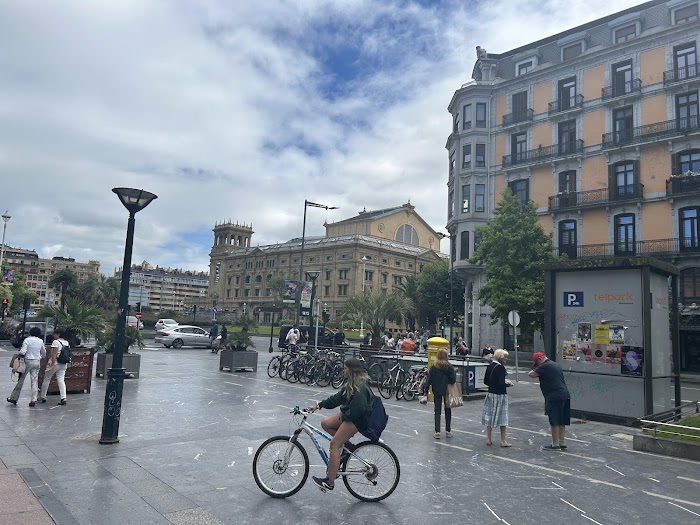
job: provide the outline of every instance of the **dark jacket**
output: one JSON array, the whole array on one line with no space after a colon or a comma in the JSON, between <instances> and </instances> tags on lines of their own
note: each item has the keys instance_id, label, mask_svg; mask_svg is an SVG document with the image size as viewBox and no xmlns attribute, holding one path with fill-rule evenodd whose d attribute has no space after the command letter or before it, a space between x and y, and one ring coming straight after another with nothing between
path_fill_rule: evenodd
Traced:
<instances>
[{"instance_id":1,"label":"dark jacket","mask_svg":"<svg viewBox=\"0 0 700 525\"><path fill-rule=\"evenodd\" d=\"M345 387L340 389L337 393L322 401L317 405L321 408L331 409L341 406L341 419L344 421L351 421L360 429L366 428L367 420L372 410L374 396L366 383L361 385L348 401L345 394Z\"/></svg>"},{"instance_id":2,"label":"dark jacket","mask_svg":"<svg viewBox=\"0 0 700 525\"><path fill-rule=\"evenodd\" d=\"M502 364L495 361L493 361L487 366L484 377L484 382L488 387L488 392L496 394L506 394L507 392L506 378L507 372L505 368Z\"/></svg>"},{"instance_id":3,"label":"dark jacket","mask_svg":"<svg viewBox=\"0 0 700 525\"><path fill-rule=\"evenodd\" d=\"M226 326L222 326L220 333L222 341L226 340L228 332Z\"/></svg>"},{"instance_id":4,"label":"dark jacket","mask_svg":"<svg viewBox=\"0 0 700 525\"><path fill-rule=\"evenodd\" d=\"M446 369L442 369L434 365L430 367L424 387L424 393L428 392L430 387L432 386L433 394L438 395L445 396L447 391L448 384L453 384L456 380L456 374L454 368L450 364Z\"/></svg>"}]
</instances>

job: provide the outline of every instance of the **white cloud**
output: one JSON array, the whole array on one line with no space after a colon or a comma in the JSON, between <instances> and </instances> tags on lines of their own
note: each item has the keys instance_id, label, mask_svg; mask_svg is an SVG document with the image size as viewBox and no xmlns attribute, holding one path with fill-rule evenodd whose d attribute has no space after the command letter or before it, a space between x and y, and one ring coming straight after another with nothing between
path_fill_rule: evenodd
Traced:
<instances>
[{"instance_id":1,"label":"white cloud","mask_svg":"<svg viewBox=\"0 0 700 525\"><path fill-rule=\"evenodd\" d=\"M0 28L0 171L3 180L0 207L11 211L6 240L9 245L35 249L43 256L58 255L100 260L105 274L122 263L127 214L110 190L116 186L144 187L160 197L137 216L133 261L205 270L215 221L229 218L254 225L253 245L282 241L300 235L304 198L341 206L340 212L309 211L308 234L323 234L322 222L346 218L357 211L412 202L422 216L438 230L445 224L447 158L444 147L451 123L446 107L455 89L470 78L477 44L493 52L502 52L635 4L619 0L612 9L602 0L586 2L507 0L480 3L459 1L439 3L353 1L295 2L97 2L76 0L63 2L4 2Z\"/></svg>"}]
</instances>

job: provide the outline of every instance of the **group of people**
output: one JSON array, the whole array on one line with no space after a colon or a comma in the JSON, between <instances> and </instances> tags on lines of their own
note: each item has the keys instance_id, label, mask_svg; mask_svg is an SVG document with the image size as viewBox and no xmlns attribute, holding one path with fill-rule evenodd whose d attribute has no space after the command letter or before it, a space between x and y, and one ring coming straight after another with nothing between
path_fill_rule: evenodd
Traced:
<instances>
[{"instance_id":1,"label":"group of people","mask_svg":"<svg viewBox=\"0 0 700 525\"><path fill-rule=\"evenodd\" d=\"M66 349L69 356L70 345L65 338L65 331L59 327L53 331L53 340L48 357L42 384L39 392L38 378L41 366L41 361L46 355L45 343L41 337L41 330L37 327L31 327L29 334L22 343L19 354L24 361L24 372L20 373L16 384L11 394L6 401L16 406L26 377L30 376L31 396L30 407L34 407L37 401L45 403L49 385L54 374L59 388L60 398L58 405L67 405L66 393L65 374L68 363L58 362L62 349Z\"/></svg>"},{"instance_id":2,"label":"group of people","mask_svg":"<svg viewBox=\"0 0 700 525\"><path fill-rule=\"evenodd\" d=\"M226 341L228 333L227 328L224 323L221 324L221 328L219 331L219 327L216 321L214 321L210 330L209 334L209 338L211 342L211 352L217 354L220 348L225 348Z\"/></svg>"},{"instance_id":3,"label":"group of people","mask_svg":"<svg viewBox=\"0 0 700 525\"><path fill-rule=\"evenodd\" d=\"M396 338L391 330L387 330L384 335L382 341L382 351L389 352L400 352L404 354L411 355L419 353L427 350L427 343L429 336L429 332L410 331L406 333L397 333Z\"/></svg>"}]
</instances>

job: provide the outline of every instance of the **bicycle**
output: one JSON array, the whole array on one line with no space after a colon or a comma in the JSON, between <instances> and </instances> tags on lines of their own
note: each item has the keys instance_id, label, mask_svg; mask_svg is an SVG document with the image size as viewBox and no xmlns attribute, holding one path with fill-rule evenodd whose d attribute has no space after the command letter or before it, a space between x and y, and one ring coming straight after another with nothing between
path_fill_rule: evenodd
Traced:
<instances>
[{"instance_id":1,"label":"bicycle","mask_svg":"<svg viewBox=\"0 0 700 525\"><path fill-rule=\"evenodd\" d=\"M308 453L297 439L303 433L310 437L324 463L328 466L329 456L319 441L318 436L330 441L332 436L308 423L307 418L313 411L295 406L292 411L294 423L298 425L291 436L275 436L268 439L260 445L253 459L253 474L257 485L264 492L273 498L284 498L294 495L303 487L308 477L310 467ZM393 450L381 441L368 441L357 444L352 452L343 446L339 474L350 494L362 501L371 502L381 501L393 493L399 483L400 475L400 464Z\"/></svg>"},{"instance_id":2,"label":"bicycle","mask_svg":"<svg viewBox=\"0 0 700 525\"><path fill-rule=\"evenodd\" d=\"M387 362L373 364L370 368L370 379L374 375L377 379L376 385L381 396L386 399L390 399L395 392L400 395L402 385L407 380L408 376L401 366L398 355L397 355L395 364L386 372L382 366ZM377 366L382 367L377 371Z\"/></svg>"},{"instance_id":3,"label":"bicycle","mask_svg":"<svg viewBox=\"0 0 700 525\"><path fill-rule=\"evenodd\" d=\"M422 395L422 389L427 377L427 367L421 366L414 366L409 373L409 377L400 388L401 396L408 401L410 401L414 399L416 395ZM399 399L399 393L397 390L397 399Z\"/></svg>"}]
</instances>

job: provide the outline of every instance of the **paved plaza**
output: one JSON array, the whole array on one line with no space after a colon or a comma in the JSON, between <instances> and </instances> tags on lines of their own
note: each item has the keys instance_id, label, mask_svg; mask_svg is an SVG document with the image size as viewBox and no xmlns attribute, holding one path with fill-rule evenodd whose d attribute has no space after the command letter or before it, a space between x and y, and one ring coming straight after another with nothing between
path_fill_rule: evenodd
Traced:
<instances>
[{"instance_id":1,"label":"paved plaza","mask_svg":"<svg viewBox=\"0 0 700 525\"><path fill-rule=\"evenodd\" d=\"M401 481L394 494L381 503L365 503L354 499L340 482L333 493L323 494L309 481L295 496L280 500L269 498L256 487L251 468L254 451L267 437L289 433L294 427L289 410L294 405L307 406L333 393L333 389L292 384L266 376L268 342L259 338L260 356L259 372L219 372L219 358L205 349L167 349L151 345L142 351L141 378L125 381L119 445L99 445L105 380L93 379L92 393L69 395L67 407L56 406L57 396L30 409L28 383L16 407L3 402L0 412L0 458L13 476L20 476L58 525L77 524L330 524L360 523L409 524L423 523L510 524L568 523L573 524L652 523L697 524L700 520L700 467L694 462L632 451L633 429L593 422L577 422L570 427L567 452L544 452L539 449L548 442L548 425L538 384L524 381L510 389L510 450L486 445L480 418L482 401L469 401L453 412L453 439L433 439L432 406L392 399L384 403L391 417L383 438L401 459ZM0 384L6 397L12 388L8 365L13 348L6 345L0 353L0 367L6 371ZM301 439L312 464L311 475L322 475L321 461L308 438ZM29 521L6 521L3 513L1 523L34 523ZM327 410L311 417L317 423Z\"/></svg>"}]
</instances>

